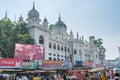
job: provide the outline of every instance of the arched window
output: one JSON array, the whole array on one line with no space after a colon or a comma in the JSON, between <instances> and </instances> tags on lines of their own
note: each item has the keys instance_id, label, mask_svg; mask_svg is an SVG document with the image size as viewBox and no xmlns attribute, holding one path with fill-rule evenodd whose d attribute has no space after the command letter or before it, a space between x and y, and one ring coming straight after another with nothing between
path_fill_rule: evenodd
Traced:
<instances>
[{"instance_id":1,"label":"arched window","mask_svg":"<svg viewBox=\"0 0 120 80\"><path fill-rule=\"evenodd\" d=\"M40 44L44 44L44 39L42 35L40 36L39 37L39 42Z\"/></svg>"},{"instance_id":2,"label":"arched window","mask_svg":"<svg viewBox=\"0 0 120 80\"><path fill-rule=\"evenodd\" d=\"M60 49L60 47L58 43L57 48L59 51Z\"/></svg>"},{"instance_id":3,"label":"arched window","mask_svg":"<svg viewBox=\"0 0 120 80\"><path fill-rule=\"evenodd\" d=\"M77 52L78 51L74 50L74 54L77 54Z\"/></svg>"},{"instance_id":4,"label":"arched window","mask_svg":"<svg viewBox=\"0 0 120 80\"><path fill-rule=\"evenodd\" d=\"M56 44L54 42L53 47L53 49L56 49Z\"/></svg>"},{"instance_id":5,"label":"arched window","mask_svg":"<svg viewBox=\"0 0 120 80\"><path fill-rule=\"evenodd\" d=\"M61 51L63 51L63 46L61 46Z\"/></svg>"},{"instance_id":6,"label":"arched window","mask_svg":"<svg viewBox=\"0 0 120 80\"><path fill-rule=\"evenodd\" d=\"M49 42L49 48L52 48L52 44L53 43Z\"/></svg>"},{"instance_id":7,"label":"arched window","mask_svg":"<svg viewBox=\"0 0 120 80\"><path fill-rule=\"evenodd\" d=\"M66 45L64 49L65 51L66 53Z\"/></svg>"},{"instance_id":8,"label":"arched window","mask_svg":"<svg viewBox=\"0 0 120 80\"><path fill-rule=\"evenodd\" d=\"M68 47L68 52L70 52L69 48Z\"/></svg>"}]
</instances>

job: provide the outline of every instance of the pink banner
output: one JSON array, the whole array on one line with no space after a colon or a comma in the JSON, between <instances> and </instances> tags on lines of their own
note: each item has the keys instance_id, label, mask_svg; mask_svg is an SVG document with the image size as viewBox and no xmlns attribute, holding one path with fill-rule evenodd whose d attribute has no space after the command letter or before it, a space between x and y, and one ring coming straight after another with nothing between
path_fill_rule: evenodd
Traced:
<instances>
[{"instance_id":1,"label":"pink banner","mask_svg":"<svg viewBox=\"0 0 120 80\"><path fill-rule=\"evenodd\" d=\"M24 60L39 60L37 59L43 60L44 58L44 47L42 46L33 45L25 44L16 44L15 46L15 50L14 57Z\"/></svg>"},{"instance_id":2,"label":"pink banner","mask_svg":"<svg viewBox=\"0 0 120 80\"><path fill-rule=\"evenodd\" d=\"M1 58L0 61L0 68L20 68L21 67L21 63L22 61L17 58Z\"/></svg>"},{"instance_id":3,"label":"pink banner","mask_svg":"<svg viewBox=\"0 0 120 80\"><path fill-rule=\"evenodd\" d=\"M93 67L93 62L82 61L84 62L82 63L84 66Z\"/></svg>"}]
</instances>

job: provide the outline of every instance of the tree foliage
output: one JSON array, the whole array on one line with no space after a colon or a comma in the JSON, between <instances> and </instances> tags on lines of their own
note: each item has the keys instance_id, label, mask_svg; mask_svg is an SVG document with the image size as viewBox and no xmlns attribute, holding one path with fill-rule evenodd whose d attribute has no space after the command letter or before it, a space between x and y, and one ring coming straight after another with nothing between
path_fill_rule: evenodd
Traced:
<instances>
[{"instance_id":1,"label":"tree foliage","mask_svg":"<svg viewBox=\"0 0 120 80\"><path fill-rule=\"evenodd\" d=\"M14 57L14 51L15 43L21 43L30 44L34 44L34 40L30 37L27 29L25 26L26 26L26 23L25 22L21 22L14 24L8 19L4 19L0 20L0 53L2 57Z\"/></svg>"},{"instance_id":2,"label":"tree foliage","mask_svg":"<svg viewBox=\"0 0 120 80\"><path fill-rule=\"evenodd\" d=\"M98 48L99 52L99 53L103 53L104 54L106 50L103 46L103 39L101 38L95 39L95 37L93 36L88 37L91 39L89 40L93 40L94 45Z\"/></svg>"}]
</instances>

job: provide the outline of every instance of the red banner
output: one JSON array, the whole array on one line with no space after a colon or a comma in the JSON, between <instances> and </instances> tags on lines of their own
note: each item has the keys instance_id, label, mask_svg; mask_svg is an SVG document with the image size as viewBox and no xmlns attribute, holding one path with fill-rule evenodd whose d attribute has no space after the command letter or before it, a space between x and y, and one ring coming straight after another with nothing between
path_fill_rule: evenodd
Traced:
<instances>
[{"instance_id":1,"label":"red banner","mask_svg":"<svg viewBox=\"0 0 120 80\"><path fill-rule=\"evenodd\" d=\"M55 61L43 60L42 63L42 67L45 68L54 68L54 69L58 68L62 68L62 62L60 61Z\"/></svg>"},{"instance_id":2,"label":"red banner","mask_svg":"<svg viewBox=\"0 0 120 80\"><path fill-rule=\"evenodd\" d=\"M22 61L17 58L1 58L0 61L0 68L20 68L21 67L21 63Z\"/></svg>"},{"instance_id":3,"label":"red banner","mask_svg":"<svg viewBox=\"0 0 120 80\"><path fill-rule=\"evenodd\" d=\"M43 60L44 58L44 47L42 46L33 45L25 44L16 44L15 46L15 50L14 57L24 60L36 60L40 59Z\"/></svg>"}]
</instances>

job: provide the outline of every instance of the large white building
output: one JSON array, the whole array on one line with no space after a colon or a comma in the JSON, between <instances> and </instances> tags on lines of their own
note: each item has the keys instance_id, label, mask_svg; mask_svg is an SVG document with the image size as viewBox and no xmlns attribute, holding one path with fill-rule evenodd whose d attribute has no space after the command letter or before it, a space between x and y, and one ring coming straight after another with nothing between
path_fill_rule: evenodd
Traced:
<instances>
[{"instance_id":1,"label":"large white building","mask_svg":"<svg viewBox=\"0 0 120 80\"><path fill-rule=\"evenodd\" d=\"M62 20L60 14L58 20L55 24L49 25L49 24L46 18L43 20L42 21L39 17L39 12L35 9L35 5L33 3L33 7L28 13L27 24L27 28L31 37L34 39L35 39L36 45L43 45L45 50L44 54L45 56L45 60L58 60L60 61L67 60L73 63L73 64L77 61L83 61L92 62L96 65L95 66L99 64L103 64L104 58L105 60L105 55L102 55L98 53L98 50L96 46L94 46L92 39L90 39L87 45L87 47L85 43L84 38L82 35L81 38L77 32L76 36L77 36L75 39L72 31L71 29L70 33L67 33L67 26ZM21 20L23 20L21 16L20 19Z\"/></svg>"}]
</instances>

